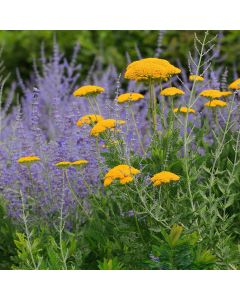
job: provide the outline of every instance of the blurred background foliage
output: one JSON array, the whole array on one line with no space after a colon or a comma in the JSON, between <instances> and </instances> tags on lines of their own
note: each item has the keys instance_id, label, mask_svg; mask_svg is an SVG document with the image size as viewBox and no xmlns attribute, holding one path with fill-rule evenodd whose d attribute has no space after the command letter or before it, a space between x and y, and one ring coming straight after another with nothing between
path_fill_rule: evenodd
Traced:
<instances>
[{"instance_id":1,"label":"blurred background foliage","mask_svg":"<svg viewBox=\"0 0 240 300\"><path fill-rule=\"evenodd\" d=\"M13 81L16 77L16 68L19 68L23 79L28 79L32 71L32 63L34 58L38 59L40 52L41 44L44 43L47 56L51 54L54 36L56 37L61 49L68 59L70 58L74 45L78 42L81 47L80 55L77 57L83 68L82 71L84 77L96 57L105 66L109 64L114 64L120 72L125 68L127 60L126 53L128 52L132 60L138 59L138 48L143 57L154 56L157 45L159 31L140 30L118 31L103 30L95 31L35 31L23 30L21 31L0 31L0 43L4 48L2 57L5 63L6 68L5 72L10 73ZM187 57L188 51L193 49L193 41L194 31L174 31L170 30L164 32L161 58L169 59L174 64L178 59L182 62L184 66L187 66ZM222 46L221 51L224 58L225 64L231 71L233 64L240 60L240 31L222 31ZM212 36L220 32L214 31L209 31ZM197 34L201 37L204 32L199 30ZM240 63L237 66L239 72Z\"/></svg>"}]
</instances>

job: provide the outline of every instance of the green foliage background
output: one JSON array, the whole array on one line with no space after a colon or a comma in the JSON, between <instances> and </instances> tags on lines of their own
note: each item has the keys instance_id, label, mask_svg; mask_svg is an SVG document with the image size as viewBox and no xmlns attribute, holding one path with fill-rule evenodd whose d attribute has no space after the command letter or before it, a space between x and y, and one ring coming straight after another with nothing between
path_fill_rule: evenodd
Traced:
<instances>
[{"instance_id":1,"label":"green foliage background","mask_svg":"<svg viewBox=\"0 0 240 300\"><path fill-rule=\"evenodd\" d=\"M3 59L5 62L6 70L12 74L14 80L16 67L20 69L23 77L28 79L29 73L32 69L32 60L39 57L41 43L44 43L47 55L51 53L53 38L56 37L61 49L68 58L71 54L74 46L78 41L81 46L81 55L79 55L79 62L83 64L83 75L85 74L96 56L105 65L112 63L121 71L126 66L126 52L129 53L132 59L137 59L136 46L139 48L144 57L153 56L156 48L159 31L140 30L118 31L105 30L93 31L82 31L78 30L72 31L38 31L23 30L19 31L0 31L0 43L4 48ZM179 58L185 65L188 51L192 48L193 35L195 31L170 30L165 32L163 43L163 50L162 57L170 60L174 63ZM221 51L226 63L225 64L230 70L235 62L240 61L240 31L223 31L223 43ZM210 31L211 34L217 34L219 31ZM197 32L200 38L203 32Z\"/></svg>"}]
</instances>

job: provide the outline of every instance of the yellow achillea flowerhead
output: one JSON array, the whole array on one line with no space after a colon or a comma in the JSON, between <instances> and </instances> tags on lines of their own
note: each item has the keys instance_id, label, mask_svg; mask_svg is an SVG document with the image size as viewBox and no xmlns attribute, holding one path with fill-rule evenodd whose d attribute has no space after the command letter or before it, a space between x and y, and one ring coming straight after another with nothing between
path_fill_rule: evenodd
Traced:
<instances>
[{"instance_id":1,"label":"yellow achillea flowerhead","mask_svg":"<svg viewBox=\"0 0 240 300\"><path fill-rule=\"evenodd\" d=\"M221 92L223 97L226 96L228 96L234 94L230 91L224 91L222 92Z\"/></svg>"},{"instance_id":2,"label":"yellow achillea flowerhead","mask_svg":"<svg viewBox=\"0 0 240 300\"><path fill-rule=\"evenodd\" d=\"M126 94L122 94L118 96L117 101L118 103L122 103L125 102L130 101L132 102L137 101L144 98L144 96L142 94L138 93L124 93Z\"/></svg>"},{"instance_id":3,"label":"yellow achillea flowerhead","mask_svg":"<svg viewBox=\"0 0 240 300\"><path fill-rule=\"evenodd\" d=\"M121 120L110 119L106 119L99 122L93 127L90 133L90 135L94 136L98 136L101 133L108 129L116 129L114 128L118 125L122 125L125 124L125 121Z\"/></svg>"},{"instance_id":4,"label":"yellow achillea flowerhead","mask_svg":"<svg viewBox=\"0 0 240 300\"><path fill-rule=\"evenodd\" d=\"M156 174L151 178L151 182L152 180L154 186L156 186L160 185L164 183L169 183L171 181L178 181L180 178L181 177L171 172L166 171L162 171L162 172Z\"/></svg>"},{"instance_id":5,"label":"yellow achillea flowerhead","mask_svg":"<svg viewBox=\"0 0 240 300\"><path fill-rule=\"evenodd\" d=\"M180 109L178 108L173 109L173 112L176 113L178 112L183 113L188 113L186 112L191 113L196 113L196 111L194 109L185 107L181 107Z\"/></svg>"},{"instance_id":6,"label":"yellow achillea flowerhead","mask_svg":"<svg viewBox=\"0 0 240 300\"><path fill-rule=\"evenodd\" d=\"M104 185L105 187L111 184L114 180L119 179L120 184L125 184L132 181L133 180L133 176L140 173L140 171L139 170L127 165L119 165L113 168L108 171L104 178Z\"/></svg>"},{"instance_id":7,"label":"yellow achillea flowerhead","mask_svg":"<svg viewBox=\"0 0 240 300\"><path fill-rule=\"evenodd\" d=\"M82 117L82 118L77 121L76 125L80 127L84 125L85 124L90 124L88 125L104 120L104 119L101 115L89 114L91 115L86 115Z\"/></svg>"},{"instance_id":8,"label":"yellow achillea flowerhead","mask_svg":"<svg viewBox=\"0 0 240 300\"><path fill-rule=\"evenodd\" d=\"M229 88L232 89L239 90L240 88L240 78L236 80L229 85Z\"/></svg>"},{"instance_id":9,"label":"yellow achillea flowerhead","mask_svg":"<svg viewBox=\"0 0 240 300\"><path fill-rule=\"evenodd\" d=\"M77 96L81 97L89 95L94 95L99 94L103 92L104 92L104 88L98 86L86 85L81 87L75 91L74 90L73 96Z\"/></svg>"},{"instance_id":10,"label":"yellow achillea flowerhead","mask_svg":"<svg viewBox=\"0 0 240 300\"><path fill-rule=\"evenodd\" d=\"M27 157L23 157L19 158L17 162L21 164L28 164L36 162L41 160L40 159L38 156L25 156Z\"/></svg>"},{"instance_id":11,"label":"yellow achillea flowerhead","mask_svg":"<svg viewBox=\"0 0 240 300\"><path fill-rule=\"evenodd\" d=\"M200 96L204 96L205 97L215 99L213 98L218 98L231 95L232 93L228 91L226 92L222 92L218 90L205 90L201 92L200 95Z\"/></svg>"},{"instance_id":12,"label":"yellow achillea flowerhead","mask_svg":"<svg viewBox=\"0 0 240 300\"><path fill-rule=\"evenodd\" d=\"M67 168L71 166L71 162L67 161L61 161L63 162L59 162L55 164L56 167L63 168Z\"/></svg>"},{"instance_id":13,"label":"yellow achillea flowerhead","mask_svg":"<svg viewBox=\"0 0 240 300\"><path fill-rule=\"evenodd\" d=\"M178 68L177 68L171 64L166 60L157 58L145 58L131 63L128 65L124 76L127 79L139 81L143 80L156 79L161 79L166 80L173 75L178 74L182 71Z\"/></svg>"},{"instance_id":14,"label":"yellow achillea flowerhead","mask_svg":"<svg viewBox=\"0 0 240 300\"><path fill-rule=\"evenodd\" d=\"M78 169L82 168L83 167L87 164L88 164L88 161L86 160L78 160L73 162L72 162L70 166L74 167Z\"/></svg>"},{"instance_id":15,"label":"yellow achillea flowerhead","mask_svg":"<svg viewBox=\"0 0 240 300\"><path fill-rule=\"evenodd\" d=\"M197 75L190 75L189 78L190 81L203 81L204 79L204 77Z\"/></svg>"},{"instance_id":16,"label":"yellow achillea flowerhead","mask_svg":"<svg viewBox=\"0 0 240 300\"><path fill-rule=\"evenodd\" d=\"M211 107L223 107L227 106L227 103L223 101L216 99L211 101L210 101L204 104L204 106Z\"/></svg>"},{"instance_id":17,"label":"yellow achillea flowerhead","mask_svg":"<svg viewBox=\"0 0 240 300\"><path fill-rule=\"evenodd\" d=\"M182 92L182 90L175 87L171 87L163 89L160 93L160 95L166 96L170 96L181 95L185 94L183 90Z\"/></svg>"}]
</instances>

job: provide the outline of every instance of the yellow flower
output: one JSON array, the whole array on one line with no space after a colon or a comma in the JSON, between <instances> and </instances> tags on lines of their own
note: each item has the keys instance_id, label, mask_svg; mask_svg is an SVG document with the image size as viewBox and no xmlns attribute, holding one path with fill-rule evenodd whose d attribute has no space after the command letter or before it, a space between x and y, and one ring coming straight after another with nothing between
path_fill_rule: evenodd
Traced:
<instances>
[{"instance_id":1,"label":"yellow flower","mask_svg":"<svg viewBox=\"0 0 240 300\"><path fill-rule=\"evenodd\" d=\"M197 75L190 75L189 78L190 81L203 81L204 79L204 77Z\"/></svg>"},{"instance_id":2,"label":"yellow flower","mask_svg":"<svg viewBox=\"0 0 240 300\"><path fill-rule=\"evenodd\" d=\"M196 113L196 111L194 109L185 107L181 107L180 109L178 108L173 109L173 112L176 113L178 112L183 113L188 113L186 112L191 113Z\"/></svg>"},{"instance_id":3,"label":"yellow flower","mask_svg":"<svg viewBox=\"0 0 240 300\"><path fill-rule=\"evenodd\" d=\"M160 95L166 96L170 96L181 95L185 94L182 90L175 87L171 87L163 89L160 93Z\"/></svg>"},{"instance_id":4,"label":"yellow flower","mask_svg":"<svg viewBox=\"0 0 240 300\"><path fill-rule=\"evenodd\" d=\"M167 60L155 58L145 58L147 59L143 59L136 61L133 62L128 65L125 74L125 78L127 79L141 81L139 80L157 79L161 79L166 80L173 75L178 74L182 71L178 68L177 68L168 62Z\"/></svg>"},{"instance_id":5,"label":"yellow flower","mask_svg":"<svg viewBox=\"0 0 240 300\"><path fill-rule=\"evenodd\" d=\"M156 174L151 178L151 182L152 180L154 186L156 186L160 185L164 183L169 183L171 181L178 181L180 178L181 177L171 172L166 171L162 171L162 172Z\"/></svg>"},{"instance_id":6,"label":"yellow flower","mask_svg":"<svg viewBox=\"0 0 240 300\"><path fill-rule=\"evenodd\" d=\"M88 125L104 120L104 119L101 115L89 114L91 115L86 115L82 117L82 118L77 121L76 125L80 127L84 125L85 124L90 124Z\"/></svg>"},{"instance_id":7,"label":"yellow flower","mask_svg":"<svg viewBox=\"0 0 240 300\"><path fill-rule=\"evenodd\" d=\"M232 89L239 90L240 88L240 78L239 78L233 82L229 85L229 88Z\"/></svg>"},{"instance_id":8,"label":"yellow flower","mask_svg":"<svg viewBox=\"0 0 240 300\"><path fill-rule=\"evenodd\" d=\"M137 101L144 98L144 96L142 94L138 93L124 93L126 94L122 94L118 96L117 101L119 103L127 102L128 101L133 101L131 102Z\"/></svg>"},{"instance_id":9,"label":"yellow flower","mask_svg":"<svg viewBox=\"0 0 240 300\"><path fill-rule=\"evenodd\" d=\"M204 104L204 106L211 107L218 107L216 106L221 107L227 106L227 103L223 101L216 99L211 101L210 101Z\"/></svg>"},{"instance_id":10,"label":"yellow flower","mask_svg":"<svg viewBox=\"0 0 240 300\"><path fill-rule=\"evenodd\" d=\"M219 98L224 96L228 96L228 95L232 94L232 93L228 91L226 92L222 92L218 90L205 90L201 92L200 95L200 96L204 96L205 97L214 99L215 98Z\"/></svg>"},{"instance_id":11,"label":"yellow flower","mask_svg":"<svg viewBox=\"0 0 240 300\"><path fill-rule=\"evenodd\" d=\"M71 162L67 161L61 161L63 162L59 162L55 164L56 167L63 168L67 168L71 166Z\"/></svg>"},{"instance_id":12,"label":"yellow flower","mask_svg":"<svg viewBox=\"0 0 240 300\"><path fill-rule=\"evenodd\" d=\"M28 164L33 163L41 160L40 159L38 156L25 156L27 157L22 157L18 159L18 163L23 164Z\"/></svg>"},{"instance_id":13,"label":"yellow flower","mask_svg":"<svg viewBox=\"0 0 240 300\"><path fill-rule=\"evenodd\" d=\"M221 92L223 97L226 96L228 96L234 94L230 91L223 91L225 92Z\"/></svg>"},{"instance_id":14,"label":"yellow flower","mask_svg":"<svg viewBox=\"0 0 240 300\"><path fill-rule=\"evenodd\" d=\"M76 166L86 164L89 162L86 160L78 160L73 162L72 161L71 166Z\"/></svg>"},{"instance_id":15,"label":"yellow flower","mask_svg":"<svg viewBox=\"0 0 240 300\"><path fill-rule=\"evenodd\" d=\"M84 97L82 96L93 95L99 94L103 92L104 92L104 88L98 86L86 85L81 87L75 91L74 91L73 95L75 96Z\"/></svg>"},{"instance_id":16,"label":"yellow flower","mask_svg":"<svg viewBox=\"0 0 240 300\"><path fill-rule=\"evenodd\" d=\"M133 176L140 173L140 171L130 166L126 165L119 165L113 168L108 171L104 178L104 185L105 187L111 184L114 180L119 179L120 184L125 184L132 181L133 180Z\"/></svg>"},{"instance_id":17,"label":"yellow flower","mask_svg":"<svg viewBox=\"0 0 240 300\"><path fill-rule=\"evenodd\" d=\"M93 127L90 133L90 135L94 136L98 136L101 133L108 129L116 129L114 128L118 125L122 125L125 124L125 121L121 120L107 119L99 122Z\"/></svg>"},{"instance_id":18,"label":"yellow flower","mask_svg":"<svg viewBox=\"0 0 240 300\"><path fill-rule=\"evenodd\" d=\"M86 165L87 163L88 165L88 161L86 160L78 160L73 162L72 162L70 166L74 167L78 169L79 169Z\"/></svg>"}]
</instances>

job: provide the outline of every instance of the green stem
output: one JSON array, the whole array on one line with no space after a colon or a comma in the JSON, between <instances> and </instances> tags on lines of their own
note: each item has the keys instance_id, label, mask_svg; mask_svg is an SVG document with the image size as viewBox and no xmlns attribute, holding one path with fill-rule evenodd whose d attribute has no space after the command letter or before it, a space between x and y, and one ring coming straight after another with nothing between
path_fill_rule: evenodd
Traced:
<instances>
[{"instance_id":1,"label":"green stem","mask_svg":"<svg viewBox=\"0 0 240 300\"><path fill-rule=\"evenodd\" d=\"M217 129L218 127L219 129L219 121L217 111L218 113L217 108L216 106L216 108L214 107L212 108L215 124Z\"/></svg>"},{"instance_id":2,"label":"green stem","mask_svg":"<svg viewBox=\"0 0 240 300\"><path fill-rule=\"evenodd\" d=\"M145 156L146 154L144 147L142 143L142 141L137 125L133 110L132 109L131 103L130 105L129 105L132 117L132 118L134 125L136 133L137 134L139 143L142 151Z\"/></svg>"},{"instance_id":3,"label":"green stem","mask_svg":"<svg viewBox=\"0 0 240 300\"><path fill-rule=\"evenodd\" d=\"M140 228L136 215L136 212L135 212L132 200L132 197L131 196L129 197L132 209L134 214L134 218L136 226L141 238L143 243L145 244L145 242L142 234Z\"/></svg>"},{"instance_id":4,"label":"green stem","mask_svg":"<svg viewBox=\"0 0 240 300\"><path fill-rule=\"evenodd\" d=\"M188 135L187 131L188 125L188 116L189 112L187 111L185 118L184 127L184 166L186 175L187 187L190 201L193 213L195 212L195 206L193 202L193 198L191 190L191 186L189 173L188 160L188 145L187 147L188 141ZM207 36L207 33L206 33L203 40L198 63L196 71L196 76L197 74L198 76L201 65L201 63L204 53L204 49ZM193 83L189 99L187 107L191 107L192 101L195 91L196 80L194 80Z\"/></svg>"},{"instance_id":5,"label":"green stem","mask_svg":"<svg viewBox=\"0 0 240 300\"><path fill-rule=\"evenodd\" d=\"M234 104L235 94L230 103L230 105L227 118L225 127L222 138L221 142L218 147L214 156L215 158L213 163L211 172L210 179L209 184L210 182L209 192L211 198L212 191L212 188L214 184L215 175L214 173L217 162L223 150L224 146L225 138L227 133L229 129L229 125L232 112L233 102Z\"/></svg>"},{"instance_id":6,"label":"green stem","mask_svg":"<svg viewBox=\"0 0 240 300\"><path fill-rule=\"evenodd\" d=\"M92 110L93 114L95 114L96 116L95 110L92 103L91 99L88 95L87 98L87 99L90 106Z\"/></svg>"},{"instance_id":7,"label":"green stem","mask_svg":"<svg viewBox=\"0 0 240 300\"><path fill-rule=\"evenodd\" d=\"M30 236L30 234L27 222L27 217L25 213L25 206L22 192L20 189L20 194L22 206L22 217L24 224L26 237L27 239L27 248L29 252L32 263L35 270L39 269L38 268L37 265L33 256L32 250L32 246Z\"/></svg>"},{"instance_id":8,"label":"green stem","mask_svg":"<svg viewBox=\"0 0 240 300\"><path fill-rule=\"evenodd\" d=\"M96 139L96 143L97 157L98 165L99 173L100 177L103 177L103 175L101 167L101 156L99 144L99 140L97 136Z\"/></svg>"},{"instance_id":9,"label":"green stem","mask_svg":"<svg viewBox=\"0 0 240 300\"><path fill-rule=\"evenodd\" d=\"M98 103L98 102L95 95L93 95L93 99L95 104L96 104L97 109L100 115L101 115L101 111L99 106Z\"/></svg>"},{"instance_id":10,"label":"green stem","mask_svg":"<svg viewBox=\"0 0 240 300\"><path fill-rule=\"evenodd\" d=\"M62 192L62 197L60 211L60 215L59 232L59 246L64 269L67 270L66 257L64 254L63 246L63 242L62 235L64 228L63 213L64 201L65 179L64 181L65 176L65 172L63 169L63 175Z\"/></svg>"},{"instance_id":11,"label":"green stem","mask_svg":"<svg viewBox=\"0 0 240 300\"><path fill-rule=\"evenodd\" d=\"M161 99L161 104L160 117L162 125L163 130L164 129L166 128L165 123L164 117L165 109L165 102L163 94L160 99ZM160 93L162 90L162 83L160 80Z\"/></svg>"},{"instance_id":12,"label":"green stem","mask_svg":"<svg viewBox=\"0 0 240 300\"><path fill-rule=\"evenodd\" d=\"M156 99L154 87L154 83L150 77L149 82L149 86L150 102L150 109L151 121L153 132L154 134L156 131L157 124L156 113Z\"/></svg>"}]
</instances>

